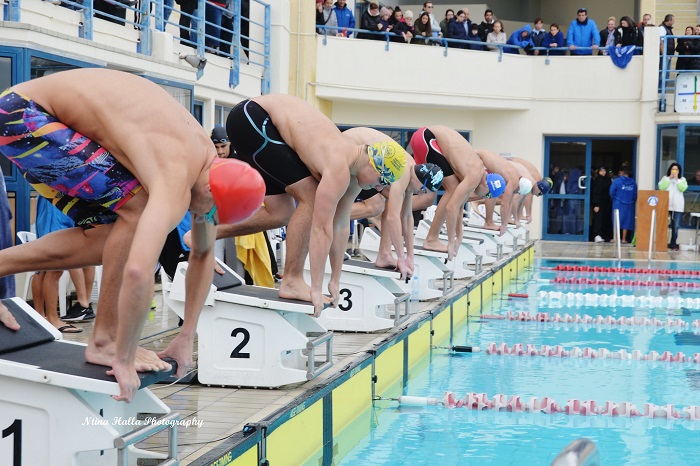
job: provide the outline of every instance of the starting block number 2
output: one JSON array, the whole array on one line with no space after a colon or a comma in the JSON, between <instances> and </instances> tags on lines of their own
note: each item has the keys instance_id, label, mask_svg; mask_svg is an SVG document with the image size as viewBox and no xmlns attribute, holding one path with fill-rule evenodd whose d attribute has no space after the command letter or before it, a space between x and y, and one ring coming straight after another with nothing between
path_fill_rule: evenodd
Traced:
<instances>
[{"instance_id":1,"label":"starting block number 2","mask_svg":"<svg viewBox=\"0 0 700 466\"><path fill-rule=\"evenodd\" d=\"M230 354L230 358L235 359L250 359L250 353L240 351L247 345L250 340L250 333L247 329L240 327L234 328L231 333L231 336L235 338L240 334L242 335L242 341L234 349Z\"/></svg>"},{"instance_id":2,"label":"starting block number 2","mask_svg":"<svg viewBox=\"0 0 700 466\"><path fill-rule=\"evenodd\" d=\"M12 437L12 466L21 466L22 462L21 460L22 430L22 419L15 419L10 425L1 431L2 439ZM11 464L9 463L3 463L2 458L4 456L1 448L0 450L0 464Z\"/></svg>"}]
</instances>

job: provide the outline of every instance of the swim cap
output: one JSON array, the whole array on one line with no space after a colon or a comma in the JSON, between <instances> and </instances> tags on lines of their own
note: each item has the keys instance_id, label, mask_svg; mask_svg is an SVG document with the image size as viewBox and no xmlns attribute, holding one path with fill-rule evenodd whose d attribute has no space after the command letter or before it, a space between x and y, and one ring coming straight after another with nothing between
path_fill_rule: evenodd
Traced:
<instances>
[{"instance_id":1,"label":"swim cap","mask_svg":"<svg viewBox=\"0 0 700 466\"><path fill-rule=\"evenodd\" d=\"M411 138L410 144L413 152L413 156L417 164L425 164L429 153L438 154L442 155L442 152L433 133L426 127L423 127L416 131Z\"/></svg>"},{"instance_id":2,"label":"swim cap","mask_svg":"<svg viewBox=\"0 0 700 466\"><path fill-rule=\"evenodd\" d=\"M519 181L519 194L524 195L526 195L530 193L532 189L533 185L531 181L527 178L525 177L521 177Z\"/></svg>"},{"instance_id":3,"label":"swim cap","mask_svg":"<svg viewBox=\"0 0 700 466\"><path fill-rule=\"evenodd\" d=\"M537 186L543 195L547 194L551 189L553 186L553 182L551 178L547 177L546 177L541 180L537 182Z\"/></svg>"},{"instance_id":4,"label":"swim cap","mask_svg":"<svg viewBox=\"0 0 700 466\"><path fill-rule=\"evenodd\" d=\"M406 152L399 144L394 141L378 142L368 146L368 154L371 166L381 175L380 183L385 185L392 183L401 177L405 170L406 164Z\"/></svg>"},{"instance_id":5,"label":"swim cap","mask_svg":"<svg viewBox=\"0 0 700 466\"><path fill-rule=\"evenodd\" d=\"M488 187L491 198L496 198L500 196L504 193L506 186L506 181L501 175L492 173L488 173L486 176L486 183Z\"/></svg>"},{"instance_id":6,"label":"swim cap","mask_svg":"<svg viewBox=\"0 0 700 466\"><path fill-rule=\"evenodd\" d=\"M214 144L221 144L230 142L225 128L217 125L213 129L211 133L211 138Z\"/></svg>"},{"instance_id":7,"label":"swim cap","mask_svg":"<svg viewBox=\"0 0 700 466\"><path fill-rule=\"evenodd\" d=\"M443 173L439 166L431 163L427 163L423 164L419 164L415 165L414 170L418 179L427 190L433 192L439 190L443 179Z\"/></svg>"},{"instance_id":8,"label":"swim cap","mask_svg":"<svg viewBox=\"0 0 700 466\"><path fill-rule=\"evenodd\" d=\"M256 212L263 202L266 188L262 177L256 170L246 163L239 160L215 158L210 168L209 179L210 188L218 211L219 223L224 224L235 224L244 221Z\"/></svg>"}]
</instances>

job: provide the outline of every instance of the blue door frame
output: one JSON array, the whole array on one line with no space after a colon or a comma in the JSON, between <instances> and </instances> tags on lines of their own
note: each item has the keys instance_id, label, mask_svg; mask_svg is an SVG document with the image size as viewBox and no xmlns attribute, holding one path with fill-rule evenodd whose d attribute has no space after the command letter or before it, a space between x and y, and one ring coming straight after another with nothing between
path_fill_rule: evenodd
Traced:
<instances>
[{"instance_id":1,"label":"blue door frame","mask_svg":"<svg viewBox=\"0 0 700 466\"><path fill-rule=\"evenodd\" d=\"M546 240L575 241L589 241L590 219L591 210L590 203L590 193L593 151L593 142L603 140L609 141L620 140L634 141L634 147L631 159L633 170L632 176L636 177L637 161L637 137L587 137L545 136L544 170L545 176L551 176L550 171L551 156L550 151L551 143L582 143L586 145L584 170L585 180L584 184L586 188L582 194L560 194L552 192L547 196L543 209L542 238ZM549 217L549 201L566 200L583 201L583 230L581 234L554 234L548 233Z\"/></svg>"}]
</instances>

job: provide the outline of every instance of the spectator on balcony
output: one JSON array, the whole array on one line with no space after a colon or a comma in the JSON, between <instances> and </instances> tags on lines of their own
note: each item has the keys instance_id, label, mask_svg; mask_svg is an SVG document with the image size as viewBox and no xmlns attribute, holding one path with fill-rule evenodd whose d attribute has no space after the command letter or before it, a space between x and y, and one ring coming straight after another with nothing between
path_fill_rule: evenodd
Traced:
<instances>
[{"instance_id":1,"label":"spectator on balcony","mask_svg":"<svg viewBox=\"0 0 700 466\"><path fill-rule=\"evenodd\" d=\"M559 25L556 23L552 23L548 34L546 34L543 43L543 47L552 49L557 48L562 48L565 46L565 42L563 34L559 29ZM566 53L562 50L550 50L548 55L563 55Z\"/></svg>"},{"instance_id":2,"label":"spectator on balcony","mask_svg":"<svg viewBox=\"0 0 700 466\"><path fill-rule=\"evenodd\" d=\"M700 36L700 25L696 25L694 29L694 34Z\"/></svg>"},{"instance_id":3,"label":"spectator on balcony","mask_svg":"<svg viewBox=\"0 0 700 466\"><path fill-rule=\"evenodd\" d=\"M478 34L478 25L474 23L471 24L471 29L468 35L468 40L476 42L482 42ZM468 44L468 48L472 50L477 50L482 51L486 49L484 45L472 44Z\"/></svg>"},{"instance_id":4,"label":"spectator on balcony","mask_svg":"<svg viewBox=\"0 0 700 466\"><path fill-rule=\"evenodd\" d=\"M479 25L479 36L481 37L482 41L486 42L487 37L490 32L493 32L494 16L492 9L486 9L484 13L484 19Z\"/></svg>"},{"instance_id":5,"label":"spectator on balcony","mask_svg":"<svg viewBox=\"0 0 700 466\"><path fill-rule=\"evenodd\" d=\"M507 41L507 37L503 27L503 23L499 20L495 20L493 24L493 31L487 35L487 44L500 44L505 45ZM499 47L496 45L488 46L489 50L494 51L498 51Z\"/></svg>"},{"instance_id":6,"label":"spectator on balcony","mask_svg":"<svg viewBox=\"0 0 700 466\"><path fill-rule=\"evenodd\" d=\"M642 20L637 26L639 29L643 31L646 27L650 26L651 27L655 27L655 25L651 23L651 15L649 14L644 14Z\"/></svg>"},{"instance_id":7,"label":"spectator on balcony","mask_svg":"<svg viewBox=\"0 0 700 466\"><path fill-rule=\"evenodd\" d=\"M392 32L393 26L390 21L393 13L392 9L386 7L382 7L380 11L380 23L383 27L379 30L386 33ZM381 37L381 40L386 40L386 37Z\"/></svg>"},{"instance_id":8,"label":"spectator on balcony","mask_svg":"<svg viewBox=\"0 0 700 466\"><path fill-rule=\"evenodd\" d=\"M600 31L600 48L599 55L608 55L608 47L616 45L619 41L620 37L620 33L617 28L616 18L611 16L608 19L606 28Z\"/></svg>"},{"instance_id":9,"label":"spectator on balcony","mask_svg":"<svg viewBox=\"0 0 700 466\"><path fill-rule=\"evenodd\" d=\"M423 8L421 14L424 12L429 14L430 24L432 32L436 32L438 36L442 36L441 28L440 24L435 17L433 13L434 8L433 6L433 2L429 1L425 1L423 4ZM420 20L420 14L419 17Z\"/></svg>"},{"instance_id":10,"label":"spectator on balcony","mask_svg":"<svg viewBox=\"0 0 700 466\"><path fill-rule=\"evenodd\" d=\"M466 16L463 10L459 10L454 18L450 21L448 31L448 38L452 39L467 40L467 34L463 24L466 19ZM467 48L467 44L461 43L455 43L452 47L459 48Z\"/></svg>"},{"instance_id":11,"label":"spectator on balcony","mask_svg":"<svg viewBox=\"0 0 700 466\"><path fill-rule=\"evenodd\" d=\"M618 28L619 34L619 39L615 46L621 46L621 47L634 45L638 47L643 47L644 38L642 30L636 27L634 20L628 16L623 16L620 21L620 27ZM634 54L639 54L636 50Z\"/></svg>"},{"instance_id":12,"label":"spectator on balcony","mask_svg":"<svg viewBox=\"0 0 700 466\"><path fill-rule=\"evenodd\" d=\"M531 37L532 28L530 24L526 24L526 25L512 33L508 39L507 44L510 45L518 46L527 52L528 50L532 49L533 45ZM506 47L503 52L514 54L520 54L520 49L512 47Z\"/></svg>"},{"instance_id":13,"label":"spectator on balcony","mask_svg":"<svg viewBox=\"0 0 700 466\"><path fill-rule=\"evenodd\" d=\"M463 23L464 28L466 32L467 36L469 36L471 30L471 26L473 23L470 18L470 11L467 7L462 10L465 14L465 19Z\"/></svg>"},{"instance_id":14,"label":"spectator on balcony","mask_svg":"<svg viewBox=\"0 0 700 466\"><path fill-rule=\"evenodd\" d=\"M542 46L546 32L543 27L543 20L540 18L536 18L534 22L534 29L532 30L531 37L534 47L538 48ZM539 55L541 51L537 50L530 50L526 52L529 55Z\"/></svg>"},{"instance_id":15,"label":"spectator on balcony","mask_svg":"<svg viewBox=\"0 0 700 466\"><path fill-rule=\"evenodd\" d=\"M205 3L205 46L213 50L216 54L219 50L223 21L223 12L226 7L226 0L207 0Z\"/></svg>"},{"instance_id":16,"label":"spectator on balcony","mask_svg":"<svg viewBox=\"0 0 700 466\"><path fill-rule=\"evenodd\" d=\"M317 2L317 6L316 25L321 27L317 28L317 33L322 34L326 34L330 36L335 36L339 33L337 28L338 24L335 11L332 7L332 0L322 0Z\"/></svg>"},{"instance_id":17,"label":"spectator on balcony","mask_svg":"<svg viewBox=\"0 0 700 466\"><path fill-rule=\"evenodd\" d=\"M340 29L339 34L347 37L352 37L352 31L347 31L347 27L348 28L354 29L356 25L355 19L353 14L351 10L347 7L346 0L337 0L334 7L333 12L334 10L337 19L338 27L342 29Z\"/></svg>"},{"instance_id":18,"label":"spectator on balcony","mask_svg":"<svg viewBox=\"0 0 700 466\"><path fill-rule=\"evenodd\" d=\"M588 49L598 50L600 42L600 35L595 22L587 17L587 8L580 8L577 12L577 19L573 20L569 27L567 35L567 46L569 47L571 55L592 55L593 51ZM584 50L578 50L581 48L587 48Z\"/></svg>"},{"instance_id":19,"label":"spectator on balcony","mask_svg":"<svg viewBox=\"0 0 700 466\"><path fill-rule=\"evenodd\" d=\"M396 23L394 27L394 32L398 35L396 38L398 43L410 43L414 36L415 35L413 21L413 13L411 10L407 10L403 15L403 20Z\"/></svg>"},{"instance_id":20,"label":"spectator on balcony","mask_svg":"<svg viewBox=\"0 0 700 466\"><path fill-rule=\"evenodd\" d=\"M425 39L420 39L413 42L415 43L425 45L433 45L437 44L437 42L427 39L428 38L432 37L432 27L430 19L430 15L424 11L419 17L414 26L415 35L424 37Z\"/></svg>"},{"instance_id":21,"label":"spectator on balcony","mask_svg":"<svg viewBox=\"0 0 700 466\"><path fill-rule=\"evenodd\" d=\"M445 18L441 21L439 25L442 36L446 37L449 35L448 32L449 24L451 20L455 17L455 14L453 9L447 9L445 13Z\"/></svg>"},{"instance_id":22,"label":"spectator on balcony","mask_svg":"<svg viewBox=\"0 0 700 466\"><path fill-rule=\"evenodd\" d=\"M685 55L697 55L699 52L697 43L695 39L683 38L678 40L675 50L679 56L676 63L676 70L690 70L695 69L695 57L686 58ZM685 28L684 36L689 36L694 35L694 29L691 25Z\"/></svg>"},{"instance_id":23,"label":"spectator on balcony","mask_svg":"<svg viewBox=\"0 0 700 466\"><path fill-rule=\"evenodd\" d=\"M673 36L673 26L676 18L671 14L667 14L664 18L664 20L661 26L659 26L660 46L660 56L659 67L660 71L659 88L661 87L661 79L664 74L665 69L665 79L668 80L670 76L671 63L674 53L676 44L674 39L663 40L665 36ZM665 51L666 55L665 63L663 55Z\"/></svg>"},{"instance_id":24,"label":"spectator on balcony","mask_svg":"<svg viewBox=\"0 0 700 466\"><path fill-rule=\"evenodd\" d=\"M379 6L375 3L373 1L362 15L359 28L373 32L381 32L382 28ZM376 40L381 39L381 36L373 34L359 33L357 35L357 39L365 39Z\"/></svg>"}]
</instances>

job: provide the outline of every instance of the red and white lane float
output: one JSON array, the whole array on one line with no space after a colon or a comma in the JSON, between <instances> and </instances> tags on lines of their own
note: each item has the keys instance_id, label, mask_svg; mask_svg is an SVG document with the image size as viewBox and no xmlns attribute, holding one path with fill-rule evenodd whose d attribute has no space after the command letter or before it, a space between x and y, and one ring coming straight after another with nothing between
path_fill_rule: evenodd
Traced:
<instances>
[{"instance_id":1,"label":"red and white lane float","mask_svg":"<svg viewBox=\"0 0 700 466\"><path fill-rule=\"evenodd\" d=\"M545 322L566 323L590 325L629 326L641 326L662 327L685 328L690 325L679 318L669 318L664 319L641 317L627 317L623 316L616 319L611 316L604 317L600 315L595 316L575 314L573 315L566 314L560 315L559 313L551 314L546 312L542 312L534 314L524 311L517 312L511 311L507 311L505 315L492 315L486 314L479 316L483 319L516 321L523 322ZM700 328L700 320L695 320L691 323L694 328Z\"/></svg>"},{"instance_id":2,"label":"red and white lane float","mask_svg":"<svg viewBox=\"0 0 700 466\"><path fill-rule=\"evenodd\" d=\"M577 272L601 274L634 274L655 275L678 276L696 277L700 278L700 270L684 270L662 269L625 268L617 267L580 266L568 265L558 265L557 267L549 268L542 267L543 270L550 270L562 272Z\"/></svg>"},{"instance_id":3,"label":"red and white lane float","mask_svg":"<svg viewBox=\"0 0 700 466\"><path fill-rule=\"evenodd\" d=\"M589 400L569 399L565 405L559 404L550 397L539 398L531 396L528 400L516 395L495 394L491 399L486 393L467 393L464 398L459 398L452 392L447 391L441 399L425 397L409 396L401 396L397 400L401 406L432 406L441 405L447 409L462 408L478 411L489 410L507 412L523 412L553 414L561 413L568 415L621 417L641 417L659 419L680 419L694 421L700 420L700 406L692 405L678 409L674 404L658 405L651 403L646 403L639 409L633 404L627 401L618 403L609 400L600 406L595 400Z\"/></svg>"},{"instance_id":4,"label":"red and white lane float","mask_svg":"<svg viewBox=\"0 0 700 466\"><path fill-rule=\"evenodd\" d=\"M691 363L700 364L700 353L696 353L692 356L687 356L682 352L673 353L669 351L661 353L652 350L647 354L637 350L628 351L624 349L612 352L606 348L574 347L568 350L558 345L554 346L546 345L539 347L535 345L517 343L510 347L505 343L489 342L483 352L489 355L538 356L559 358L608 359L649 361L657 361L675 363ZM481 347L464 347L470 348L470 352L481 352ZM467 352L461 351L455 349L455 352Z\"/></svg>"},{"instance_id":5,"label":"red and white lane float","mask_svg":"<svg viewBox=\"0 0 700 466\"><path fill-rule=\"evenodd\" d=\"M604 279L584 277L556 277L549 280L549 283L560 284L585 285L589 286L593 285L597 286L618 287L649 287L662 288L685 289L695 289L700 288L700 281L691 282L685 281L666 281L617 279Z\"/></svg>"},{"instance_id":6,"label":"red and white lane float","mask_svg":"<svg viewBox=\"0 0 700 466\"><path fill-rule=\"evenodd\" d=\"M642 296L596 293L592 293L549 291L540 291L538 294L538 301L540 305L550 307L570 307L574 306L603 307L621 307L678 309L682 307L692 309L700 309L700 298L683 298L679 296Z\"/></svg>"}]
</instances>

